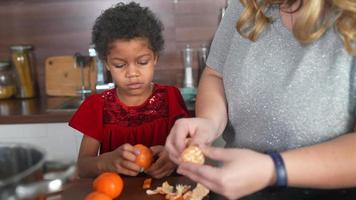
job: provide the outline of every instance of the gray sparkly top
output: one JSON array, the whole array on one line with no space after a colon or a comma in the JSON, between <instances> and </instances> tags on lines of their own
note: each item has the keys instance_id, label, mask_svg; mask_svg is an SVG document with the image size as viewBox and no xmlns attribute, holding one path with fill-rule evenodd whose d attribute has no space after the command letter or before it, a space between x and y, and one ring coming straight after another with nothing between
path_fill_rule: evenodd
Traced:
<instances>
[{"instance_id":1,"label":"gray sparkly top","mask_svg":"<svg viewBox=\"0 0 356 200\"><path fill-rule=\"evenodd\" d=\"M279 14L279 7L271 8L268 13L276 18L255 43L241 37L234 27L243 8L239 1L231 0L228 8L214 38L207 61L207 65L222 74L228 105L229 124L223 135L228 147L235 147L248 148L260 151L273 150L281 151L285 150L323 142L352 131L355 120L355 95L356 59L346 52L339 37L332 28L320 40L308 45L302 45L294 38L292 33L282 24Z\"/></svg>"}]
</instances>

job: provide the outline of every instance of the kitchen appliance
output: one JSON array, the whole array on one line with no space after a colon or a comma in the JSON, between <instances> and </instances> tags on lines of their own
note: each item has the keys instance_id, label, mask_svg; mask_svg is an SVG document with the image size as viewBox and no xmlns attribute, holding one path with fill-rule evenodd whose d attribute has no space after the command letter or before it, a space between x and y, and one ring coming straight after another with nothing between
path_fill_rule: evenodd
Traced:
<instances>
[{"instance_id":1,"label":"kitchen appliance","mask_svg":"<svg viewBox=\"0 0 356 200\"><path fill-rule=\"evenodd\" d=\"M41 149L32 145L24 144L4 143L0 143L0 200L36 199L47 194L60 191L66 183L74 177L76 170L75 164L52 163L51 165L46 164L45 159L45 152ZM52 166L60 167L56 169L66 169L62 172L53 172L45 173L45 171L52 171L47 168ZM55 167L51 168L55 170Z\"/></svg>"}]
</instances>

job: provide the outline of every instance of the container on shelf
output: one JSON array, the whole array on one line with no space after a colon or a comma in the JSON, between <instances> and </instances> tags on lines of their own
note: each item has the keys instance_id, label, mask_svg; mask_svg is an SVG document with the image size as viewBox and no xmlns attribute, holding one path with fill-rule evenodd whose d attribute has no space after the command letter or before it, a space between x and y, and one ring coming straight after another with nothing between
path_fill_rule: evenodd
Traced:
<instances>
[{"instance_id":1,"label":"container on shelf","mask_svg":"<svg viewBox=\"0 0 356 200\"><path fill-rule=\"evenodd\" d=\"M17 89L16 97L21 98L29 98L34 97L36 96L35 77L34 59L33 50L33 46L31 45L14 45L10 47L11 53L11 59L14 69L16 75Z\"/></svg>"},{"instance_id":2,"label":"container on shelf","mask_svg":"<svg viewBox=\"0 0 356 200\"><path fill-rule=\"evenodd\" d=\"M16 85L13 72L11 69L10 63L7 61L0 61L0 99L5 99L13 97L16 93Z\"/></svg>"}]
</instances>

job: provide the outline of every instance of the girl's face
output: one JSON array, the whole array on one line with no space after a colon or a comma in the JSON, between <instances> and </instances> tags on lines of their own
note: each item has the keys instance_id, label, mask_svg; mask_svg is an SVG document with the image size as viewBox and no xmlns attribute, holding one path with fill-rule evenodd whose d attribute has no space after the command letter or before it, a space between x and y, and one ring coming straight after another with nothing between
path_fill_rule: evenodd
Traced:
<instances>
[{"instance_id":1,"label":"girl's face","mask_svg":"<svg viewBox=\"0 0 356 200\"><path fill-rule=\"evenodd\" d=\"M147 98L151 93L152 90L151 85L154 73L154 67L157 62L157 57L154 53L149 47L147 40L142 38L136 38L128 40L117 40L113 42L107 56L106 67L110 72L113 79L116 85L119 97L129 98L142 96L143 98Z\"/></svg>"}]
</instances>

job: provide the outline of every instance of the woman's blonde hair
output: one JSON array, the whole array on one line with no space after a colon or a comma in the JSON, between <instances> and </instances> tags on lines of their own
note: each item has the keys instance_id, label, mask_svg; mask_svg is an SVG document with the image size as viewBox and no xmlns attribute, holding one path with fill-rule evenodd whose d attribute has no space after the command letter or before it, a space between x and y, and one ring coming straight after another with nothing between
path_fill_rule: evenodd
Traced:
<instances>
[{"instance_id":1,"label":"woman's blonde hair","mask_svg":"<svg viewBox=\"0 0 356 200\"><path fill-rule=\"evenodd\" d=\"M293 33L300 43L308 43L319 39L330 27L334 26L338 32L343 42L345 49L352 55L356 56L356 0L305 0L307 1L300 0L302 5L301 12L293 26ZM256 41L261 33L263 32L267 25L271 23L272 19L268 16L265 15L265 11L271 6L278 3L280 5L285 3L290 6L299 0L239 0L245 8L240 17L236 25L237 31L243 36L253 41Z\"/></svg>"}]
</instances>

